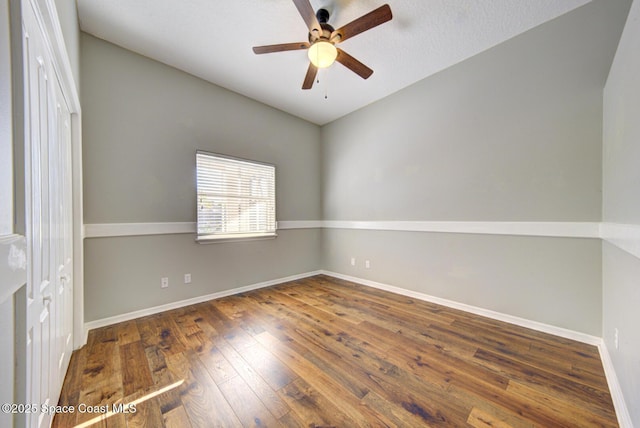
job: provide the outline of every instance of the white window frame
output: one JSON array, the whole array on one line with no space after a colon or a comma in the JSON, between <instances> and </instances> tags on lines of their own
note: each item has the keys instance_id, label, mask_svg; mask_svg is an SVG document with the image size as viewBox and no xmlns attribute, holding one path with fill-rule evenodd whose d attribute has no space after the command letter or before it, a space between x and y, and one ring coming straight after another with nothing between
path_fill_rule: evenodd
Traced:
<instances>
[{"instance_id":1,"label":"white window frame","mask_svg":"<svg viewBox=\"0 0 640 428\"><path fill-rule=\"evenodd\" d=\"M206 243L254 239L269 239L277 236L276 208L276 169L274 165L267 163L198 150L196 154L196 242Z\"/></svg>"}]
</instances>

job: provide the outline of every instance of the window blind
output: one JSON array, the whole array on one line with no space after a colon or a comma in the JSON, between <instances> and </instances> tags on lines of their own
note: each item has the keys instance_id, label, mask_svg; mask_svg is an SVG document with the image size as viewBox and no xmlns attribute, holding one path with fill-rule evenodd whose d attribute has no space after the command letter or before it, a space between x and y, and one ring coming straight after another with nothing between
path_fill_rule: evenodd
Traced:
<instances>
[{"instance_id":1,"label":"window blind","mask_svg":"<svg viewBox=\"0 0 640 428\"><path fill-rule=\"evenodd\" d=\"M247 238L268 237L276 235L275 203L275 166L267 164L198 151L196 155L197 185L197 241Z\"/></svg>"}]
</instances>

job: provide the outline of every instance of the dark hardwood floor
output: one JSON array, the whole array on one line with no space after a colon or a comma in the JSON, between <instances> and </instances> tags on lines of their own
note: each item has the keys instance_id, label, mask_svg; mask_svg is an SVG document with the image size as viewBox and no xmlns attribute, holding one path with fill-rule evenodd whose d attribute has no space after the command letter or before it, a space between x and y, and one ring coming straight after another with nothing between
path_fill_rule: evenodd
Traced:
<instances>
[{"instance_id":1,"label":"dark hardwood floor","mask_svg":"<svg viewBox=\"0 0 640 428\"><path fill-rule=\"evenodd\" d=\"M91 331L87 345L74 353L59 404L85 407L85 413L58 414L54 420L55 427L93 426L102 427L233 427L246 426L324 427L387 426L412 427L426 426L475 427L612 427L618 425L598 352L596 347L325 276L318 276L178 309ZM134 413L112 412L114 402L117 410L136 408Z\"/></svg>"}]
</instances>

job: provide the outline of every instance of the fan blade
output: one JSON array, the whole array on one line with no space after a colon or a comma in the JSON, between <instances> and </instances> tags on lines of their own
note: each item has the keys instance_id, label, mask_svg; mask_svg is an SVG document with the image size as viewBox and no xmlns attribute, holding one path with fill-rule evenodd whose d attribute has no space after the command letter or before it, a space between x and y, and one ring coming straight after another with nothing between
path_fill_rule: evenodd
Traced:
<instances>
[{"instance_id":1,"label":"fan blade","mask_svg":"<svg viewBox=\"0 0 640 428\"><path fill-rule=\"evenodd\" d=\"M388 3L380 7L334 31L331 36L332 41L335 37L339 36L338 42L341 42L388 21L392 19L392 13Z\"/></svg>"},{"instance_id":2,"label":"fan blade","mask_svg":"<svg viewBox=\"0 0 640 428\"><path fill-rule=\"evenodd\" d=\"M296 50L306 49L310 46L308 42L301 42L297 43L291 43L271 45L259 46L253 47L254 54L262 54L278 52Z\"/></svg>"},{"instance_id":3,"label":"fan blade","mask_svg":"<svg viewBox=\"0 0 640 428\"><path fill-rule=\"evenodd\" d=\"M335 60L340 63L354 72L364 79L369 78L373 74L373 70L369 68L365 65L356 59L339 48L337 48L338 54Z\"/></svg>"},{"instance_id":4,"label":"fan blade","mask_svg":"<svg viewBox=\"0 0 640 428\"><path fill-rule=\"evenodd\" d=\"M322 35L323 33L322 29L313 8L308 0L293 0L293 1L309 30L309 33L313 34L318 37Z\"/></svg>"},{"instance_id":5,"label":"fan blade","mask_svg":"<svg viewBox=\"0 0 640 428\"><path fill-rule=\"evenodd\" d=\"M311 89L312 87L317 74L318 69L311 63L310 62L302 87L303 90Z\"/></svg>"}]
</instances>

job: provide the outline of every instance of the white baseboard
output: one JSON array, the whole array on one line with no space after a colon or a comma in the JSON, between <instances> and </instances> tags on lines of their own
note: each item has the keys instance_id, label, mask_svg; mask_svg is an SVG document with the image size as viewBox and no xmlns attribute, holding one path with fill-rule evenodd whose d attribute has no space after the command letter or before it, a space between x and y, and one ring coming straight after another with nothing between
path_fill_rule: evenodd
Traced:
<instances>
[{"instance_id":1,"label":"white baseboard","mask_svg":"<svg viewBox=\"0 0 640 428\"><path fill-rule=\"evenodd\" d=\"M478 315L546 333L592 345L597 346L601 343L602 339L598 337L583 333L506 314L454 301L433 296L423 293L405 289L398 287L369 280L351 276L329 271L322 271L323 274L345 280L387 291L416 299L438 304Z\"/></svg>"},{"instance_id":2,"label":"white baseboard","mask_svg":"<svg viewBox=\"0 0 640 428\"><path fill-rule=\"evenodd\" d=\"M615 371L614 365L603 339L601 339L598 348L605 373L609 389L616 413L619 424L621 428L633 428L633 424L623 395L622 390Z\"/></svg>"},{"instance_id":3,"label":"white baseboard","mask_svg":"<svg viewBox=\"0 0 640 428\"><path fill-rule=\"evenodd\" d=\"M86 333L92 329L103 327L138 318L195 304L224 297L271 286L287 282L305 278L321 274L321 271L306 272L308 273L299 274L258 283L205 295L179 301L114 316L88 322L84 324Z\"/></svg>"}]
</instances>

